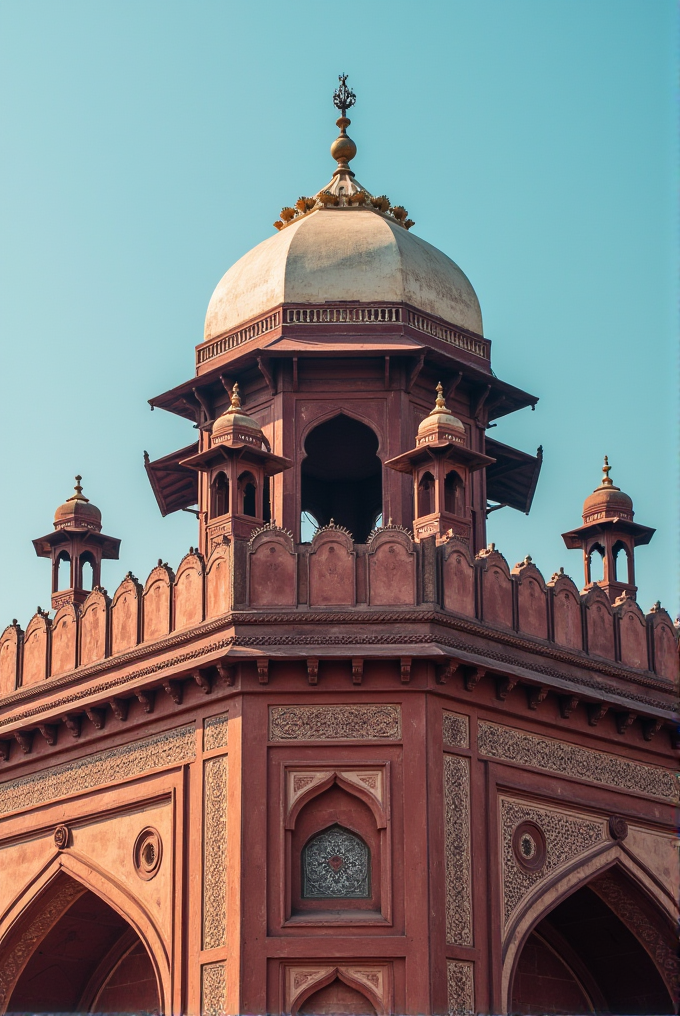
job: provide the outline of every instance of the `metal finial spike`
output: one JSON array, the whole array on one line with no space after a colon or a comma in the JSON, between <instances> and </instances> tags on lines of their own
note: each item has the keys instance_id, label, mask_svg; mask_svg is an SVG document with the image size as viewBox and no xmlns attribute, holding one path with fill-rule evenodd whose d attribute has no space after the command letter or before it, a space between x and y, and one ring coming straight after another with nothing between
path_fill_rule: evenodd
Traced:
<instances>
[{"instance_id":1,"label":"metal finial spike","mask_svg":"<svg viewBox=\"0 0 680 1016\"><path fill-rule=\"evenodd\" d=\"M446 409L445 402L443 395L443 387L441 381L438 381L436 388L437 394L436 401L435 405L437 410Z\"/></svg>"},{"instance_id":2,"label":"metal finial spike","mask_svg":"<svg viewBox=\"0 0 680 1016\"><path fill-rule=\"evenodd\" d=\"M77 474L75 477L76 483L74 488L77 493L80 494L82 493L82 488L81 484L82 476Z\"/></svg>"},{"instance_id":3,"label":"metal finial spike","mask_svg":"<svg viewBox=\"0 0 680 1016\"><path fill-rule=\"evenodd\" d=\"M333 94L333 102L336 108L341 111L343 119L346 115L346 111L355 105L356 101L356 96L353 90L348 87L346 83L348 74L340 74L338 77L340 84Z\"/></svg>"},{"instance_id":4,"label":"metal finial spike","mask_svg":"<svg viewBox=\"0 0 680 1016\"><path fill-rule=\"evenodd\" d=\"M608 486L613 485L613 482L609 476L609 474L611 467L609 464L607 455L604 456L603 472L602 485Z\"/></svg>"},{"instance_id":5,"label":"metal finial spike","mask_svg":"<svg viewBox=\"0 0 680 1016\"><path fill-rule=\"evenodd\" d=\"M240 390L237 382L233 386L231 398L231 408L236 409L241 408Z\"/></svg>"}]
</instances>

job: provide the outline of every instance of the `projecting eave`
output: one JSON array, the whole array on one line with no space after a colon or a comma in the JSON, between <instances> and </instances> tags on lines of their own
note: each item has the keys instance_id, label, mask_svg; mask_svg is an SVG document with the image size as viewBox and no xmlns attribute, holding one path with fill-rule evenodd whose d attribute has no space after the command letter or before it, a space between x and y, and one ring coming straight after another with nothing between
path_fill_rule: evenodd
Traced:
<instances>
[{"instance_id":1,"label":"projecting eave","mask_svg":"<svg viewBox=\"0 0 680 1016\"><path fill-rule=\"evenodd\" d=\"M633 536L635 546L645 545L649 543L656 530L618 517L611 517L584 525L561 535L568 549L580 549L583 545L584 539L594 535L603 534L616 524L617 531L627 533Z\"/></svg>"},{"instance_id":2,"label":"projecting eave","mask_svg":"<svg viewBox=\"0 0 680 1016\"><path fill-rule=\"evenodd\" d=\"M75 534L79 536L82 542L89 542L102 548L102 558L106 559L117 560L119 556L120 539L109 537L103 534L84 527L74 527L70 526L55 530L47 535L32 541L37 557L51 557L52 548L68 544L71 536Z\"/></svg>"}]
</instances>

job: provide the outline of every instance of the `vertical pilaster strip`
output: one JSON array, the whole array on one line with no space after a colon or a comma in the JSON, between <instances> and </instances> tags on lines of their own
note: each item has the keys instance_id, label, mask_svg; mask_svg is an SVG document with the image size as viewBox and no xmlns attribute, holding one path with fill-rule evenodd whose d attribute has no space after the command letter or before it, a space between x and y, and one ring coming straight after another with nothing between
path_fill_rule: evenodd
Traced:
<instances>
[{"instance_id":1,"label":"vertical pilaster strip","mask_svg":"<svg viewBox=\"0 0 680 1016\"><path fill-rule=\"evenodd\" d=\"M226 971L224 962L216 962L203 965L201 969L201 1016L225 1016L226 1010Z\"/></svg>"},{"instance_id":2,"label":"vertical pilaster strip","mask_svg":"<svg viewBox=\"0 0 680 1016\"><path fill-rule=\"evenodd\" d=\"M221 948L226 945L227 802L228 756L224 754L203 759L203 905L202 950ZM223 747L226 743L226 725L213 722L204 729L204 745Z\"/></svg>"},{"instance_id":3,"label":"vertical pilaster strip","mask_svg":"<svg viewBox=\"0 0 680 1016\"><path fill-rule=\"evenodd\" d=\"M472 927L470 833L470 764L468 758L444 754L444 829L445 833L446 913L446 942L451 945L473 946Z\"/></svg>"},{"instance_id":4,"label":"vertical pilaster strip","mask_svg":"<svg viewBox=\"0 0 680 1016\"><path fill-rule=\"evenodd\" d=\"M475 1012L474 989L474 967L472 962L454 960L450 959L447 962L447 988L448 1010L449 1016L472 1016Z\"/></svg>"}]
</instances>

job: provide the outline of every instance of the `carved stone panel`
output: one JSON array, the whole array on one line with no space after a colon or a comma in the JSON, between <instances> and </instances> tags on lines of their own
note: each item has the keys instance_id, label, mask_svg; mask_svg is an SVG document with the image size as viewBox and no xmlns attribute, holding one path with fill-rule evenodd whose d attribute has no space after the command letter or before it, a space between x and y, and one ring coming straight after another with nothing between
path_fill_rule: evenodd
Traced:
<instances>
[{"instance_id":1,"label":"carved stone panel","mask_svg":"<svg viewBox=\"0 0 680 1016\"><path fill-rule=\"evenodd\" d=\"M223 947L226 942L226 881L227 859L227 792L228 756L218 756L204 762L203 868L203 950Z\"/></svg>"},{"instance_id":2,"label":"carved stone panel","mask_svg":"<svg viewBox=\"0 0 680 1016\"><path fill-rule=\"evenodd\" d=\"M19 676L19 655L21 632L17 624L12 624L6 628L0 637L0 698L11 693L16 689Z\"/></svg>"},{"instance_id":3,"label":"carved stone panel","mask_svg":"<svg viewBox=\"0 0 680 1016\"><path fill-rule=\"evenodd\" d=\"M227 1003L226 994L226 965L223 961L203 965L201 969L201 1016L225 1016Z\"/></svg>"},{"instance_id":4,"label":"carved stone panel","mask_svg":"<svg viewBox=\"0 0 680 1016\"><path fill-rule=\"evenodd\" d=\"M344 606L353 606L356 598L355 565L355 554L351 538L340 529L326 529L315 535L309 555L309 603L311 607L331 605Z\"/></svg>"},{"instance_id":5,"label":"carved stone panel","mask_svg":"<svg viewBox=\"0 0 680 1016\"><path fill-rule=\"evenodd\" d=\"M297 565L292 540L284 531L273 529L255 536L252 542L249 558L249 602L251 606L295 606L297 602L297 592L296 579Z\"/></svg>"},{"instance_id":6,"label":"carved stone panel","mask_svg":"<svg viewBox=\"0 0 680 1016\"><path fill-rule=\"evenodd\" d=\"M228 543L220 542L211 553L206 570L206 616L210 618L217 617L227 612L230 608L230 548Z\"/></svg>"},{"instance_id":7,"label":"carved stone panel","mask_svg":"<svg viewBox=\"0 0 680 1016\"><path fill-rule=\"evenodd\" d=\"M454 712L445 709L442 714L442 733L444 746L451 747L469 747L469 717L465 715Z\"/></svg>"},{"instance_id":8,"label":"carved stone panel","mask_svg":"<svg viewBox=\"0 0 680 1016\"><path fill-rule=\"evenodd\" d=\"M168 635L170 631L171 593L173 574L167 566L159 563L151 572L148 577L144 589L142 603L142 625L144 642L160 639Z\"/></svg>"},{"instance_id":9,"label":"carved stone panel","mask_svg":"<svg viewBox=\"0 0 680 1016\"><path fill-rule=\"evenodd\" d=\"M124 652L132 648L138 644L140 636L141 596L142 591L140 585L132 575L128 574L123 580L113 596L110 613L111 622L111 651L112 655Z\"/></svg>"},{"instance_id":10,"label":"carved stone panel","mask_svg":"<svg viewBox=\"0 0 680 1016\"><path fill-rule=\"evenodd\" d=\"M407 533L396 530L385 529L380 531L370 540L368 553L369 601L372 606L414 605L416 600L415 579L415 555L412 542Z\"/></svg>"},{"instance_id":11,"label":"carved stone panel","mask_svg":"<svg viewBox=\"0 0 680 1016\"><path fill-rule=\"evenodd\" d=\"M649 795L675 802L678 795L677 780L675 774L667 770L630 761L624 758L533 734L518 729L480 720L478 731L478 745L480 754L569 777L574 777L631 791L645 796Z\"/></svg>"},{"instance_id":12,"label":"carved stone panel","mask_svg":"<svg viewBox=\"0 0 680 1016\"><path fill-rule=\"evenodd\" d=\"M506 926L524 899L535 886L564 864L608 839L606 819L530 805L523 801L500 797L499 802L502 845L502 872L504 919ZM531 867L518 861L514 840L516 830L524 824L529 828L531 823L538 827L545 841L545 851L541 866Z\"/></svg>"},{"instance_id":13,"label":"carved stone panel","mask_svg":"<svg viewBox=\"0 0 680 1016\"><path fill-rule=\"evenodd\" d=\"M228 712L220 715L209 717L204 720L203 729L203 751L206 752L221 748L226 748L228 744Z\"/></svg>"},{"instance_id":14,"label":"carved stone panel","mask_svg":"<svg viewBox=\"0 0 680 1016\"><path fill-rule=\"evenodd\" d=\"M0 784L0 814L32 807L99 786L135 777L145 772L164 768L191 760L195 755L195 728L192 724L69 762Z\"/></svg>"},{"instance_id":15,"label":"carved stone panel","mask_svg":"<svg viewBox=\"0 0 680 1016\"><path fill-rule=\"evenodd\" d=\"M401 710L399 705L348 705L310 706L271 706L269 712L270 741L349 740L401 740Z\"/></svg>"},{"instance_id":16,"label":"carved stone panel","mask_svg":"<svg viewBox=\"0 0 680 1016\"><path fill-rule=\"evenodd\" d=\"M474 566L466 549L457 541L450 541L444 552L443 581L444 607L448 610L469 617L475 617L475 587Z\"/></svg>"},{"instance_id":17,"label":"carved stone panel","mask_svg":"<svg viewBox=\"0 0 680 1016\"><path fill-rule=\"evenodd\" d=\"M447 754L444 758L444 815L446 892L445 896L446 940L448 944L469 946L473 944L472 925L470 834L470 778L469 759Z\"/></svg>"},{"instance_id":18,"label":"carved stone panel","mask_svg":"<svg viewBox=\"0 0 680 1016\"><path fill-rule=\"evenodd\" d=\"M49 635L50 622L49 618L37 612L31 619L26 629L23 644L22 674L21 679L22 686L33 685L45 679L47 674Z\"/></svg>"},{"instance_id":19,"label":"carved stone panel","mask_svg":"<svg viewBox=\"0 0 680 1016\"><path fill-rule=\"evenodd\" d=\"M302 899L339 899L370 898L371 892L370 851L365 842L358 836L336 824L332 827L323 831L306 844L302 853Z\"/></svg>"},{"instance_id":20,"label":"carved stone panel","mask_svg":"<svg viewBox=\"0 0 680 1016\"><path fill-rule=\"evenodd\" d=\"M447 995L449 1016L472 1016L475 1012L474 979L474 963L465 961L447 959Z\"/></svg>"},{"instance_id":21,"label":"carved stone panel","mask_svg":"<svg viewBox=\"0 0 680 1016\"><path fill-rule=\"evenodd\" d=\"M81 609L80 626L80 665L85 666L103 659L106 655L108 615L108 599L103 590L95 589L90 592Z\"/></svg>"},{"instance_id":22,"label":"carved stone panel","mask_svg":"<svg viewBox=\"0 0 680 1016\"><path fill-rule=\"evenodd\" d=\"M74 604L66 604L57 611L52 626L51 677L74 670L76 666L77 638L77 612Z\"/></svg>"},{"instance_id":23,"label":"carved stone panel","mask_svg":"<svg viewBox=\"0 0 680 1016\"><path fill-rule=\"evenodd\" d=\"M174 630L180 630L195 626L201 623L203 619L203 601L204 589L203 564L202 559L197 553L190 553L184 557L176 573L174 588Z\"/></svg>"}]
</instances>

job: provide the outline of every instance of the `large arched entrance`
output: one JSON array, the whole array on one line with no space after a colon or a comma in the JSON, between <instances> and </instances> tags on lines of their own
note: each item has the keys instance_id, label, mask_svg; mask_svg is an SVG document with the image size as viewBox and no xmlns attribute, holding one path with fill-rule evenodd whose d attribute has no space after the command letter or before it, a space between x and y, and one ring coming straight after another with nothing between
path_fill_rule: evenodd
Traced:
<instances>
[{"instance_id":1,"label":"large arched entrance","mask_svg":"<svg viewBox=\"0 0 680 1016\"><path fill-rule=\"evenodd\" d=\"M160 1013L160 1005L157 978L148 952L139 936L126 920L94 892L62 873L54 881L48 890L31 905L27 916L1 950L0 965L13 975L5 983L0 1012L16 1013L77 1012Z\"/></svg>"},{"instance_id":2,"label":"large arched entrance","mask_svg":"<svg viewBox=\"0 0 680 1016\"><path fill-rule=\"evenodd\" d=\"M382 511L382 463L377 456L378 438L371 428L353 418L340 414L314 428L305 439L306 456L301 465L301 512L311 514L320 527L330 524L331 519L351 532L355 542L364 543Z\"/></svg>"},{"instance_id":3,"label":"large arched entrance","mask_svg":"<svg viewBox=\"0 0 680 1016\"><path fill-rule=\"evenodd\" d=\"M671 1014L676 1012L668 983L674 972L666 969L674 951L671 941L645 905L625 883L609 872L570 895L537 924L526 940L515 967L509 1011L514 1014L570 1014L591 1013L642 1014ZM627 921L623 920L606 901L613 888L618 891L614 898L626 901L623 911ZM638 934L644 938L648 948L643 947ZM648 950L650 946L657 962L652 959ZM661 975L659 962L667 977Z\"/></svg>"}]
</instances>

